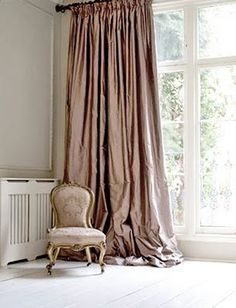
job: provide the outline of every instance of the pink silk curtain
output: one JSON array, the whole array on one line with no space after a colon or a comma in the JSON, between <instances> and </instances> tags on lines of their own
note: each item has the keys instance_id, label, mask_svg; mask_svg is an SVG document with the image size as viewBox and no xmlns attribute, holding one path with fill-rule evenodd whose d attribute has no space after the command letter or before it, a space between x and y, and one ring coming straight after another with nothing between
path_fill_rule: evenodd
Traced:
<instances>
[{"instance_id":1,"label":"pink silk curtain","mask_svg":"<svg viewBox=\"0 0 236 308\"><path fill-rule=\"evenodd\" d=\"M93 225L107 233L107 245L106 262L120 264L149 264L161 267L169 266L180 263L183 257L177 248L173 231L167 184L163 165L163 153L159 106L152 9L150 0L114 0L108 3L82 4L78 7L72 7L69 43L66 156L64 182L75 182L91 187L95 193L96 197ZM71 252L70 257L76 258L76 253Z\"/></svg>"}]
</instances>

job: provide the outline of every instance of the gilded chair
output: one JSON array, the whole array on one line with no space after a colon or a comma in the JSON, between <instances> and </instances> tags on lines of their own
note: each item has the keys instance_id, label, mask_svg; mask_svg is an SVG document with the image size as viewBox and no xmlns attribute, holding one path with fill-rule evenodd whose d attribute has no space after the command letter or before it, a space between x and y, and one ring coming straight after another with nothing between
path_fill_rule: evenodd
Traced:
<instances>
[{"instance_id":1,"label":"gilded chair","mask_svg":"<svg viewBox=\"0 0 236 308\"><path fill-rule=\"evenodd\" d=\"M51 274L51 269L55 264L61 248L66 249L70 249L77 251L85 250L88 262L88 266L91 264L92 260L91 261L90 247L98 248L100 252L99 259L99 263L101 267L101 271L103 274L105 264L103 260L105 253L105 242L106 238L104 233L97 229L94 229L91 224L91 217L94 205L94 195L91 189L75 184L62 184L55 187L51 192L50 199L53 209L55 226L49 230L48 239L49 241L47 251L50 262L46 267L50 276Z\"/></svg>"}]
</instances>

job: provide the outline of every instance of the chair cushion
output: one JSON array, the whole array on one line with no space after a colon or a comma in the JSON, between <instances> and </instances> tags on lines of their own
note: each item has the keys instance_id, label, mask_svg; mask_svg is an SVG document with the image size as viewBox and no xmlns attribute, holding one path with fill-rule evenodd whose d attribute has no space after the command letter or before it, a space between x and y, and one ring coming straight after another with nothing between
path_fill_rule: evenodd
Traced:
<instances>
[{"instance_id":1,"label":"chair cushion","mask_svg":"<svg viewBox=\"0 0 236 308\"><path fill-rule=\"evenodd\" d=\"M105 243L105 234L101 231L93 228L73 227L67 227L65 228L58 228L50 230L48 237L49 241L49 242L53 243L57 245L76 245L74 244L83 245L98 245L102 242L104 241Z\"/></svg>"}]
</instances>

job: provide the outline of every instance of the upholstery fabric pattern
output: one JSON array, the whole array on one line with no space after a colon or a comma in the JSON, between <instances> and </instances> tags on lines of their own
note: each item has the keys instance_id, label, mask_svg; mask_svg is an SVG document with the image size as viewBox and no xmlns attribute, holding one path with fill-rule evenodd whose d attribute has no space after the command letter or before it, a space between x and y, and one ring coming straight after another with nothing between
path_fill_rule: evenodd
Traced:
<instances>
[{"instance_id":1,"label":"upholstery fabric pattern","mask_svg":"<svg viewBox=\"0 0 236 308\"><path fill-rule=\"evenodd\" d=\"M88 192L84 190L79 187L62 187L57 193L54 198L54 201L58 215L59 220L58 223L58 227L71 227L76 226L83 227L87 227L86 219L86 215L90 202L90 196Z\"/></svg>"},{"instance_id":2,"label":"upholstery fabric pattern","mask_svg":"<svg viewBox=\"0 0 236 308\"><path fill-rule=\"evenodd\" d=\"M91 245L95 244L99 244L103 241L105 241L105 234L98 230L93 228L68 227L66 228L59 228L50 231L48 238L51 243L59 245L60 244L67 244L71 245L76 244L82 245L91 244Z\"/></svg>"}]
</instances>

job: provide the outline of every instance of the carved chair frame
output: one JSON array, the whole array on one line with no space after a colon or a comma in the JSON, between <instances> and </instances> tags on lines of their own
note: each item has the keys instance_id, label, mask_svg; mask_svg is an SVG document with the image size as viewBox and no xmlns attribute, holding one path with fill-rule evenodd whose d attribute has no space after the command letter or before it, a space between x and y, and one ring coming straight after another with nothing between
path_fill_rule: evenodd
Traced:
<instances>
[{"instance_id":1,"label":"carved chair frame","mask_svg":"<svg viewBox=\"0 0 236 308\"><path fill-rule=\"evenodd\" d=\"M47 251L50 262L46 267L49 275L51 275L51 269L55 264L61 248L66 249L70 249L74 251L79 251L86 250L86 256L88 261L87 266L89 266L92 262L90 251L91 247L99 249L100 253L99 258L99 262L101 269L102 274L104 271L105 264L103 260L106 250L106 244L104 240L98 244L92 244L91 243L81 245L76 243L72 245L66 244L56 244L49 242L48 244ZM50 196L50 200L53 210L54 225L51 230L57 229L59 225L59 220L57 210L55 205L54 196L55 192L60 189L64 187L78 187L87 190L90 196L90 203L86 212L86 225L85 227L89 228L93 228L91 222L94 206L94 201L95 199L93 191L89 188L85 186L82 186L78 184L73 184L61 184L57 186L51 191Z\"/></svg>"}]
</instances>

